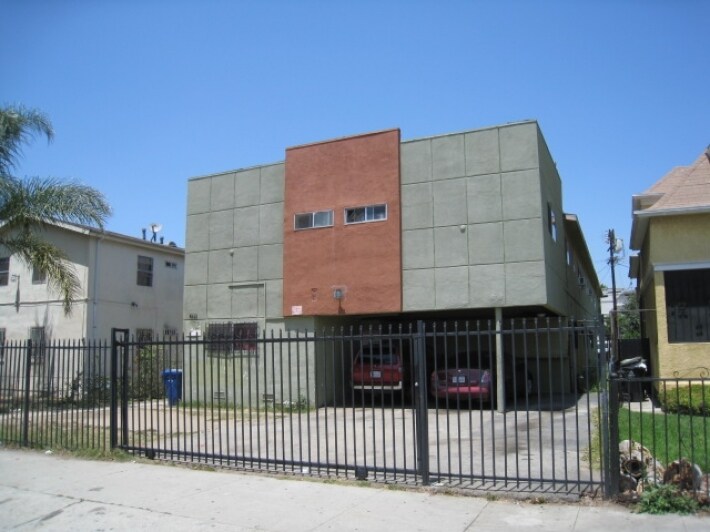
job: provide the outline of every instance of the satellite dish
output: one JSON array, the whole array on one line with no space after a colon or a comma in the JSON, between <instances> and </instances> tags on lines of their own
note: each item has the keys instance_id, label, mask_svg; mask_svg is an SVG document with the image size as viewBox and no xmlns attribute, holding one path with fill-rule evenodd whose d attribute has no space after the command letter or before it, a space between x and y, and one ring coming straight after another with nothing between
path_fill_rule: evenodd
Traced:
<instances>
[{"instance_id":1,"label":"satellite dish","mask_svg":"<svg viewBox=\"0 0 710 532\"><path fill-rule=\"evenodd\" d=\"M162 229L162 224L156 223L151 223L150 225L152 233L153 233L151 240L152 242L156 242L157 240L157 233L161 231Z\"/></svg>"}]
</instances>

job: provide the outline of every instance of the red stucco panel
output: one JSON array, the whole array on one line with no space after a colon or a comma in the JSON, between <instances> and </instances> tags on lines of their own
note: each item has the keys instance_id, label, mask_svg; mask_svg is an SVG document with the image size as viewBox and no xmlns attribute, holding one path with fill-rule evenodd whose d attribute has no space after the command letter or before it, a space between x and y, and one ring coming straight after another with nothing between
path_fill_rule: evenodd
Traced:
<instances>
[{"instance_id":1,"label":"red stucco panel","mask_svg":"<svg viewBox=\"0 0 710 532\"><path fill-rule=\"evenodd\" d=\"M284 316L311 315L367 314L399 312L402 306L400 174L400 130L379 132L290 148L286 152L284 220ZM387 220L345 225L343 212L349 207L387 204ZM334 226L294 231L294 214L334 210ZM334 298L333 293L337 288L343 293L340 300Z\"/></svg>"}]
</instances>

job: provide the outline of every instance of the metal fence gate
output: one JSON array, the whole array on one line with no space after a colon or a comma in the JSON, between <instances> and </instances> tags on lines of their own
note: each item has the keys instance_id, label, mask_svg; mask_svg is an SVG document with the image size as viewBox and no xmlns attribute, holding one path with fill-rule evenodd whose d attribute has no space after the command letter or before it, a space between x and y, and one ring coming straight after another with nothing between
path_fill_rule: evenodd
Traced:
<instances>
[{"instance_id":1,"label":"metal fence gate","mask_svg":"<svg viewBox=\"0 0 710 532\"><path fill-rule=\"evenodd\" d=\"M119 448L151 458L201 462L245 469L486 490L581 494L597 492L609 478L609 409L604 331L595 325L548 319L510 321L500 330L490 322L424 323L383 328L265 334L258 338L221 338L216 341L170 338L147 342L128 337L127 331L115 331L111 343L42 346L41 358L31 343L5 345L0 366L0 439L26 445ZM355 375L364 352L397 355L400 386L387 387L375 382L386 369L369 369L370 383L357 386ZM486 378L491 384L487 398L482 396Z\"/></svg>"}]
</instances>

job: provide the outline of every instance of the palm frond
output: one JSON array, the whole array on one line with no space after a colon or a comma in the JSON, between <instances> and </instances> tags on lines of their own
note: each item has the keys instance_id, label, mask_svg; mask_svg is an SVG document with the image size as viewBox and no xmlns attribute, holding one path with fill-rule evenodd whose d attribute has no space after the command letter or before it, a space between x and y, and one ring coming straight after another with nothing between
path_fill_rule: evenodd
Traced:
<instances>
[{"instance_id":1,"label":"palm frond","mask_svg":"<svg viewBox=\"0 0 710 532\"><path fill-rule=\"evenodd\" d=\"M103 227L105 220L111 213L111 208L103 195L94 188L74 182L64 182L51 178L32 178L24 180L8 177L0 180L0 219L10 228L25 228L37 225L39 226L48 221L71 222L94 226Z\"/></svg>"},{"instance_id":2,"label":"palm frond","mask_svg":"<svg viewBox=\"0 0 710 532\"><path fill-rule=\"evenodd\" d=\"M53 139L54 133L51 122L45 114L35 109L30 109L20 105L0 107L0 176L9 175L11 169L16 166L17 160L20 157L23 145L28 143L34 135L39 134L45 136L49 142Z\"/></svg>"},{"instance_id":3,"label":"palm frond","mask_svg":"<svg viewBox=\"0 0 710 532\"><path fill-rule=\"evenodd\" d=\"M71 315L72 301L80 295L81 285L79 279L72 265L67 259L63 251L52 244L41 239L31 233L22 233L2 239L0 243L29 267L35 268L46 276L50 290L58 294L61 298L64 311L66 315Z\"/></svg>"}]
</instances>

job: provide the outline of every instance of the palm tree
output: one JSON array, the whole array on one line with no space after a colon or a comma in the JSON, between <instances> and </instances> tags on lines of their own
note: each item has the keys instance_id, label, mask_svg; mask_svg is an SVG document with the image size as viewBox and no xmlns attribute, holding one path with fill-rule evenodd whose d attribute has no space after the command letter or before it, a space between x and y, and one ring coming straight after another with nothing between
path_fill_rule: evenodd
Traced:
<instances>
[{"instance_id":1,"label":"palm tree","mask_svg":"<svg viewBox=\"0 0 710 532\"><path fill-rule=\"evenodd\" d=\"M46 137L50 143L54 135L51 123L44 113L21 106L0 107L0 230L0 246L46 276L50 288L61 295L65 314L70 314L72 302L80 291L79 279L63 251L44 239L42 233L48 223L59 222L79 223L103 228L104 220L110 215L111 210L103 195L93 188L74 182L64 182L51 178L39 178L19 179L11 174L21 154L22 147L38 134Z\"/></svg>"}]
</instances>

